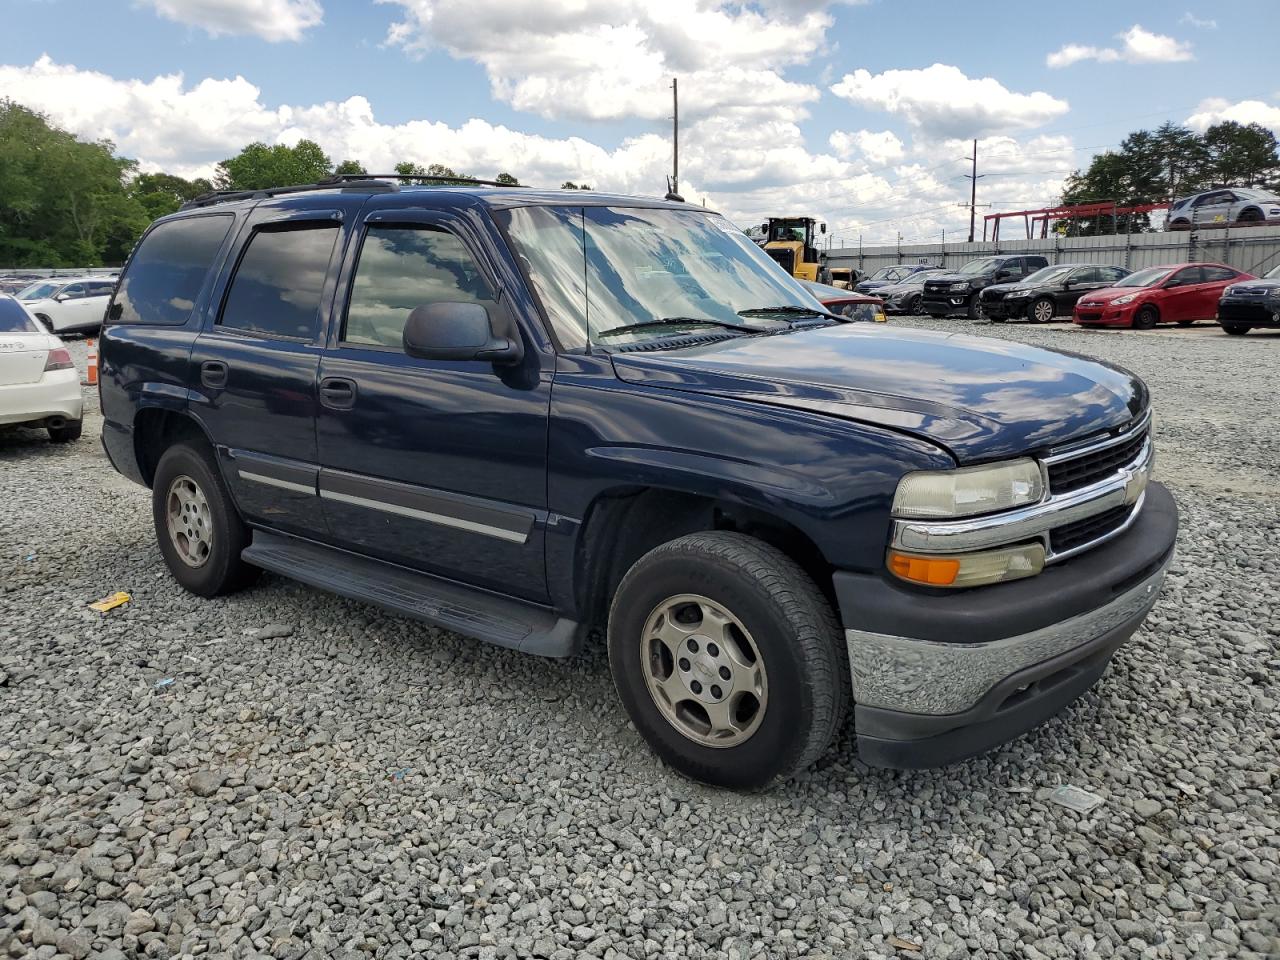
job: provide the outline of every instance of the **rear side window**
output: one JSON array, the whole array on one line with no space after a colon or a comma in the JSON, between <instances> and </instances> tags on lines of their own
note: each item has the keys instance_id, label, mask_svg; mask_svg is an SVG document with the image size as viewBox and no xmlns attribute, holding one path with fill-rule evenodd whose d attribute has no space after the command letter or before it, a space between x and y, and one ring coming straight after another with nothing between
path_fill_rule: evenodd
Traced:
<instances>
[{"instance_id":1,"label":"rear side window","mask_svg":"<svg viewBox=\"0 0 1280 960\"><path fill-rule=\"evenodd\" d=\"M0 334L27 333L37 333L41 331L27 311L16 301L7 297L0 297Z\"/></svg>"},{"instance_id":2,"label":"rear side window","mask_svg":"<svg viewBox=\"0 0 1280 960\"><path fill-rule=\"evenodd\" d=\"M222 214L187 218L162 223L149 232L133 255L119 286L109 318L113 322L133 324L180 325L187 321L215 256L234 220L234 216Z\"/></svg>"},{"instance_id":3,"label":"rear side window","mask_svg":"<svg viewBox=\"0 0 1280 960\"><path fill-rule=\"evenodd\" d=\"M219 324L223 327L268 337L310 340L317 334L322 292L338 230L337 223L326 222L259 229L251 238L240 260L224 302Z\"/></svg>"},{"instance_id":4,"label":"rear side window","mask_svg":"<svg viewBox=\"0 0 1280 960\"><path fill-rule=\"evenodd\" d=\"M1214 266L1205 266L1201 268L1202 270L1202 282L1213 282L1234 279L1236 275L1235 271L1224 267Z\"/></svg>"},{"instance_id":5,"label":"rear side window","mask_svg":"<svg viewBox=\"0 0 1280 960\"><path fill-rule=\"evenodd\" d=\"M439 302L458 301L493 306L493 295L475 260L458 237L439 228L375 226L369 229L363 242L351 292L343 340L352 344L401 348L405 323L411 311L418 306Z\"/></svg>"}]
</instances>

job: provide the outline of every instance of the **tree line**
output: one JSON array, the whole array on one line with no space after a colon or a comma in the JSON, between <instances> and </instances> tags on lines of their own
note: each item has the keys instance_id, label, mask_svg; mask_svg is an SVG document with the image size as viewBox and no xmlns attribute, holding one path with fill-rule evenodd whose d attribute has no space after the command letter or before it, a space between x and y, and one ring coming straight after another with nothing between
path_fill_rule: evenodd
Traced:
<instances>
[{"instance_id":1,"label":"tree line","mask_svg":"<svg viewBox=\"0 0 1280 960\"><path fill-rule=\"evenodd\" d=\"M45 116L9 100L0 100L0 267L83 267L122 264L150 221L178 210L184 203L214 190L256 190L314 182L336 174L365 174L362 164L349 158L334 164L317 143L304 139L293 145L252 143L218 164L212 179L187 179L167 173L140 173L137 161L118 156L111 140L83 140L49 122ZM425 165L408 160L395 165L394 173L438 183L439 178L469 182L477 178L437 163ZM520 186L517 177L503 171L494 178L498 183ZM587 189L591 187L565 181L562 189Z\"/></svg>"},{"instance_id":2,"label":"tree line","mask_svg":"<svg viewBox=\"0 0 1280 960\"><path fill-rule=\"evenodd\" d=\"M1280 189L1280 152L1275 134L1259 124L1225 121L1208 127L1201 135L1186 127L1167 122L1155 130L1140 130L1129 134L1116 149L1095 155L1086 169L1076 171L1067 178L1062 195L1063 204L1114 202L1118 207L1170 202L1204 190L1223 187L1250 187L1272 190ZM1122 215L1117 224L1110 214L1059 225L1059 229L1087 235L1129 231L1137 233L1150 228L1150 214Z\"/></svg>"}]
</instances>

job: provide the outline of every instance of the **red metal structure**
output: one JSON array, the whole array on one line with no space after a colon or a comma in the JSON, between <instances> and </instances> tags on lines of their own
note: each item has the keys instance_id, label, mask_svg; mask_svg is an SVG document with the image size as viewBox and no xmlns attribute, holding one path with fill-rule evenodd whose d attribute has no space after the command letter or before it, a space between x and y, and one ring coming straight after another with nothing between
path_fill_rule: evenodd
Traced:
<instances>
[{"instance_id":1,"label":"red metal structure","mask_svg":"<svg viewBox=\"0 0 1280 960\"><path fill-rule=\"evenodd\" d=\"M1134 205L1119 205L1113 201L1066 205L1055 207L1003 212L984 215L983 242L988 240L988 224L991 225L991 242L999 241L1000 224L1003 219L1023 217L1027 239L1035 238L1038 225L1040 238L1047 237L1050 221L1065 220L1069 222L1090 217L1111 216L1114 225L1120 215L1148 213L1168 209L1168 203L1161 203Z\"/></svg>"}]
</instances>

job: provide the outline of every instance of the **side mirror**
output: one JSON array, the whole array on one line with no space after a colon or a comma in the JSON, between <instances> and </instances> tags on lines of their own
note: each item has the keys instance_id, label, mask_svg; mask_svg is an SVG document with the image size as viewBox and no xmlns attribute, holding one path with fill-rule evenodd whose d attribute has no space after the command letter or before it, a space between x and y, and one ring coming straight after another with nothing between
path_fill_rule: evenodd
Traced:
<instances>
[{"instance_id":1,"label":"side mirror","mask_svg":"<svg viewBox=\"0 0 1280 960\"><path fill-rule=\"evenodd\" d=\"M70 299L67 294L58 294L53 297L53 301L60 303Z\"/></svg>"},{"instance_id":2,"label":"side mirror","mask_svg":"<svg viewBox=\"0 0 1280 960\"><path fill-rule=\"evenodd\" d=\"M1063 286L1064 290L1070 290L1075 288L1077 284L1077 281L1069 279L1064 282Z\"/></svg>"},{"instance_id":3,"label":"side mirror","mask_svg":"<svg viewBox=\"0 0 1280 960\"><path fill-rule=\"evenodd\" d=\"M478 360L501 364L516 364L523 358L523 346L518 338L500 333L496 330L488 309L481 304L465 302L438 302L417 307L410 314L403 332L403 343L406 354L417 358L449 361Z\"/></svg>"}]
</instances>

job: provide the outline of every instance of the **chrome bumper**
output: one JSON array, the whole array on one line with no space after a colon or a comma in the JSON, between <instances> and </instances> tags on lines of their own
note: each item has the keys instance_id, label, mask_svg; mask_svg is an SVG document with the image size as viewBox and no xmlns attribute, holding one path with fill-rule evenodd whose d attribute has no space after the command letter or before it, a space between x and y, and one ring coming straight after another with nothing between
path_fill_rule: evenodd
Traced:
<instances>
[{"instance_id":1,"label":"chrome bumper","mask_svg":"<svg viewBox=\"0 0 1280 960\"><path fill-rule=\"evenodd\" d=\"M1140 623L1154 604L1172 556L1154 573L1107 604L1061 622L1031 632L985 643L952 644L850 629L845 630L855 702L862 706L926 715L958 714L972 707L1000 681L1020 671L1069 652L1128 623Z\"/></svg>"}]
</instances>

